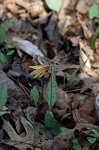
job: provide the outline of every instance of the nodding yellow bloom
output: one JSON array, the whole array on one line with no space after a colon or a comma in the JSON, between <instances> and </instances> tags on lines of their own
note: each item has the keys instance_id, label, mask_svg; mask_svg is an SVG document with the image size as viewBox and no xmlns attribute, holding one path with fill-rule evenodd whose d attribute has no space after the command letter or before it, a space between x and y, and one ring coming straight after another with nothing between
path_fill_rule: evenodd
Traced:
<instances>
[{"instance_id":1,"label":"nodding yellow bloom","mask_svg":"<svg viewBox=\"0 0 99 150\"><path fill-rule=\"evenodd\" d=\"M34 78L39 77L40 78L47 72L48 68L48 66L45 66L42 62L42 64L35 66L28 66L35 71L31 72L31 75L35 75Z\"/></svg>"}]
</instances>

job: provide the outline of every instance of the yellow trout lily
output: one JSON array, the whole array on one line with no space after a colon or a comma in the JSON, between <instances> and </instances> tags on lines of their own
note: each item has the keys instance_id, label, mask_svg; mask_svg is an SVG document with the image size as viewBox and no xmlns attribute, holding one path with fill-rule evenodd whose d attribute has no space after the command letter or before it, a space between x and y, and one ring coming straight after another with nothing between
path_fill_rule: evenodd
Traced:
<instances>
[{"instance_id":1,"label":"yellow trout lily","mask_svg":"<svg viewBox=\"0 0 99 150\"><path fill-rule=\"evenodd\" d=\"M48 66L45 66L42 62L40 65L34 66L28 66L35 71L31 72L31 75L35 75L34 78L39 77L40 78L47 72L48 68Z\"/></svg>"}]
</instances>

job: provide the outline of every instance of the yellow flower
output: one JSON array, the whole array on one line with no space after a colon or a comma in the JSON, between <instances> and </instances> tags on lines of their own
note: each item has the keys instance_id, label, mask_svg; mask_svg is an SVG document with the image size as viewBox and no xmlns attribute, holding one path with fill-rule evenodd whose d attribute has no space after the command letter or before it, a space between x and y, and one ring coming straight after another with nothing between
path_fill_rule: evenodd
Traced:
<instances>
[{"instance_id":1,"label":"yellow flower","mask_svg":"<svg viewBox=\"0 0 99 150\"><path fill-rule=\"evenodd\" d=\"M28 66L35 71L31 72L31 75L35 75L34 78L39 77L40 78L45 74L48 69L48 66L45 66L42 62L40 65L34 66Z\"/></svg>"}]
</instances>

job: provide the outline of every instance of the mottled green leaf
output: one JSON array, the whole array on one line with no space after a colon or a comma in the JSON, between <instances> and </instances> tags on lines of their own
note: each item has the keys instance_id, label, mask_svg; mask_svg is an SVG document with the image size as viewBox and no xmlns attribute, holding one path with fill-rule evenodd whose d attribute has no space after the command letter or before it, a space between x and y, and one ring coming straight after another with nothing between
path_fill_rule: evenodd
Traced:
<instances>
[{"instance_id":1,"label":"mottled green leaf","mask_svg":"<svg viewBox=\"0 0 99 150\"><path fill-rule=\"evenodd\" d=\"M56 69L52 68L51 76L47 86L46 95L47 102L48 102L49 109L50 111L56 102L56 100L58 93L58 89L56 79L55 70Z\"/></svg>"}]
</instances>

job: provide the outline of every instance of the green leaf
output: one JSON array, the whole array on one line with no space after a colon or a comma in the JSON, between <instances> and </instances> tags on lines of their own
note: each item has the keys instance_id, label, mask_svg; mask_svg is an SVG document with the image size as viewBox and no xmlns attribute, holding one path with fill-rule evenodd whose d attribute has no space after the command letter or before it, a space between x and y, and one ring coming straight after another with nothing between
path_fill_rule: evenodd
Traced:
<instances>
[{"instance_id":1,"label":"green leaf","mask_svg":"<svg viewBox=\"0 0 99 150\"><path fill-rule=\"evenodd\" d=\"M2 109L5 104L6 104L8 96L7 89L6 87L1 89L0 90L0 109Z\"/></svg>"},{"instance_id":2,"label":"green leaf","mask_svg":"<svg viewBox=\"0 0 99 150\"><path fill-rule=\"evenodd\" d=\"M88 142L91 144L96 143L94 142L98 139L97 138L93 137L87 137Z\"/></svg>"},{"instance_id":3,"label":"green leaf","mask_svg":"<svg viewBox=\"0 0 99 150\"><path fill-rule=\"evenodd\" d=\"M79 67L75 69L70 77L69 82L69 83L73 82L77 73L80 68L80 65Z\"/></svg>"},{"instance_id":4,"label":"green leaf","mask_svg":"<svg viewBox=\"0 0 99 150\"><path fill-rule=\"evenodd\" d=\"M9 50L7 53L8 56L12 56L14 54L14 50Z\"/></svg>"},{"instance_id":5,"label":"green leaf","mask_svg":"<svg viewBox=\"0 0 99 150\"><path fill-rule=\"evenodd\" d=\"M49 131L51 133L54 135L57 135L61 133L60 127L62 126L55 121L53 113L51 111L47 111L45 115L44 122L44 123L46 127Z\"/></svg>"},{"instance_id":6,"label":"green leaf","mask_svg":"<svg viewBox=\"0 0 99 150\"><path fill-rule=\"evenodd\" d=\"M11 25L12 21L13 20L7 20L1 25L0 30L0 44L4 44L3 43L5 40L5 34L10 25Z\"/></svg>"},{"instance_id":7,"label":"green leaf","mask_svg":"<svg viewBox=\"0 0 99 150\"><path fill-rule=\"evenodd\" d=\"M66 113L62 118L61 121L66 118L70 116L70 113Z\"/></svg>"},{"instance_id":8,"label":"green leaf","mask_svg":"<svg viewBox=\"0 0 99 150\"><path fill-rule=\"evenodd\" d=\"M70 83L72 83L74 80L76 76L76 75L80 68L84 67L88 59L86 59L86 61L82 64L79 66L77 66L79 67L75 69L70 77L69 82Z\"/></svg>"},{"instance_id":9,"label":"green leaf","mask_svg":"<svg viewBox=\"0 0 99 150\"><path fill-rule=\"evenodd\" d=\"M93 137L97 138L98 137L97 134L91 133L90 136Z\"/></svg>"},{"instance_id":10,"label":"green leaf","mask_svg":"<svg viewBox=\"0 0 99 150\"><path fill-rule=\"evenodd\" d=\"M53 67L52 69L51 76L47 86L46 95L47 102L48 102L49 109L50 111L56 102L56 100L58 93L58 89L57 85L55 71Z\"/></svg>"},{"instance_id":11,"label":"green leaf","mask_svg":"<svg viewBox=\"0 0 99 150\"><path fill-rule=\"evenodd\" d=\"M0 111L0 116L4 116L2 115L9 113L5 111L6 112Z\"/></svg>"},{"instance_id":12,"label":"green leaf","mask_svg":"<svg viewBox=\"0 0 99 150\"><path fill-rule=\"evenodd\" d=\"M35 85L31 91L32 98L34 101L36 108L39 100L39 92L36 86Z\"/></svg>"},{"instance_id":13,"label":"green leaf","mask_svg":"<svg viewBox=\"0 0 99 150\"><path fill-rule=\"evenodd\" d=\"M6 63L6 59L4 54L1 52L0 53L0 62L1 64L5 64Z\"/></svg>"},{"instance_id":14,"label":"green leaf","mask_svg":"<svg viewBox=\"0 0 99 150\"><path fill-rule=\"evenodd\" d=\"M99 8L97 4L96 3L92 3L94 4L90 7L89 12L89 18L92 19L99 16Z\"/></svg>"},{"instance_id":15,"label":"green leaf","mask_svg":"<svg viewBox=\"0 0 99 150\"><path fill-rule=\"evenodd\" d=\"M79 140L75 138L75 139L72 140L73 145L73 149L76 150L81 150L81 146L78 141Z\"/></svg>"},{"instance_id":16,"label":"green leaf","mask_svg":"<svg viewBox=\"0 0 99 150\"><path fill-rule=\"evenodd\" d=\"M67 132L71 130L69 128L61 127L60 128L61 132Z\"/></svg>"},{"instance_id":17,"label":"green leaf","mask_svg":"<svg viewBox=\"0 0 99 150\"><path fill-rule=\"evenodd\" d=\"M93 133L98 137L99 137L99 132L97 130L93 129L90 131ZM91 134L90 133L90 135L91 135Z\"/></svg>"},{"instance_id":18,"label":"green leaf","mask_svg":"<svg viewBox=\"0 0 99 150\"><path fill-rule=\"evenodd\" d=\"M79 144L73 144L73 149L76 150L82 150L81 145Z\"/></svg>"},{"instance_id":19,"label":"green leaf","mask_svg":"<svg viewBox=\"0 0 99 150\"><path fill-rule=\"evenodd\" d=\"M59 12L59 11L61 7L62 0L45 0L46 3L49 8L54 11Z\"/></svg>"},{"instance_id":20,"label":"green leaf","mask_svg":"<svg viewBox=\"0 0 99 150\"><path fill-rule=\"evenodd\" d=\"M95 32L92 36L90 40L90 46L93 50L95 45L96 40L99 35L99 28L98 26Z\"/></svg>"}]
</instances>

